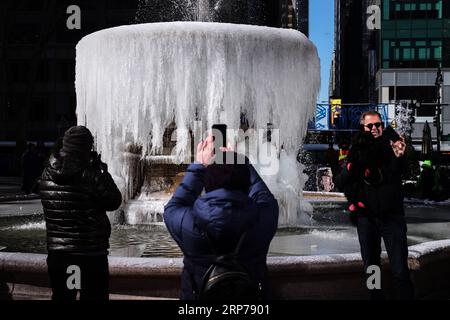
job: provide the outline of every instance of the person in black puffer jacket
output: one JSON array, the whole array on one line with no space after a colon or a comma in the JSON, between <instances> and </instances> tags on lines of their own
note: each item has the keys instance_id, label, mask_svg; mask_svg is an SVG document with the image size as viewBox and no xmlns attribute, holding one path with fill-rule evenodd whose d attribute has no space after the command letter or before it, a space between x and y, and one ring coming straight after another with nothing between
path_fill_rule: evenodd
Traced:
<instances>
[{"instance_id":1,"label":"person in black puffer jacket","mask_svg":"<svg viewBox=\"0 0 450 320\"><path fill-rule=\"evenodd\" d=\"M89 130L82 126L76 126L67 130L62 141L62 149L56 151L50 156L49 161L41 177L39 188L46 223L48 256L47 261L49 275L53 293L52 300L76 300L77 289L80 289L80 299L91 300L107 300L109 296L109 275L107 258L111 228L106 212L118 209L122 201L122 196L111 176L107 171L107 165L101 162L96 153L91 151L93 144L93 137ZM80 279L75 278L79 269ZM74 265L80 269L68 268Z\"/></svg>"}]
</instances>

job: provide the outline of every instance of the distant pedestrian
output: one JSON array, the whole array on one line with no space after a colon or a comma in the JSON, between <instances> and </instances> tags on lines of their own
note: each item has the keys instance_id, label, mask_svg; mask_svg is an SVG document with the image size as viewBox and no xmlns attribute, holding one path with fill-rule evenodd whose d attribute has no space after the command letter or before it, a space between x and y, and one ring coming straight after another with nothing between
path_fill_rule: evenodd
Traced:
<instances>
[{"instance_id":1,"label":"distant pedestrian","mask_svg":"<svg viewBox=\"0 0 450 320\"><path fill-rule=\"evenodd\" d=\"M435 171L430 160L424 160L422 166L422 170L419 177L417 184L417 190L419 198L424 199L430 199L430 200L434 198L433 189L435 182Z\"/></svg>"}]
</instances>

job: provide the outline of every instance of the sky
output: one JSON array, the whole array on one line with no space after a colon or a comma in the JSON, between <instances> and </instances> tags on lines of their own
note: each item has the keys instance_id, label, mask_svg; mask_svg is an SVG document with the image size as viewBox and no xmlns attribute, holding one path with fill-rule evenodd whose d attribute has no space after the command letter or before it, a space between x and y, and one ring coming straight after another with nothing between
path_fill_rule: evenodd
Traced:
<instances>
[{"instance_id":1,"label":"sky","mask_svg":"<svg viewBox=\"0 0 450 320\"><path fill-rule=\"evenodd\" d=\"M310 21L309 30L309 38L317 47L321 63L321 89L318 98L319 103L323 101L328 102L328 93L330 72L330 68L332 60L332 55L334 47L334 0L310 0L310 10L309 17Z\"/></svg>"}]
</instances>

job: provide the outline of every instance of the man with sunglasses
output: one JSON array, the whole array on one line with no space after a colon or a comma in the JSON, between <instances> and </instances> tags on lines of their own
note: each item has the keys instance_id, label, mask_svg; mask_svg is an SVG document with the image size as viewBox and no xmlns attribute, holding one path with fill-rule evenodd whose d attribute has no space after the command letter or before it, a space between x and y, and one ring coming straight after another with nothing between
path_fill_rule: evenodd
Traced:
<instances>
[{"instance_id":1,"label":"man with sunglasses","mask_svg":"<svg viewBox=\"0 0 450 320\"><path fill-rule=\"evenodd\" d=\"M381 266L381 239L383 238L388 255L396 293L395 297L399 299L414 299L414 289L411 281L407 262L408 258L408 250L406 234L407 230L404 213L401 174L406 167L405 146L404 139L399 137L391 127L385 129L379 113L375 111L369 111L362 114L360 120L361 130L354 137L344 169L337 182L342 189L352 192L345 192L350 204L351 217L355 217L362 258L365 272L371 265ZM371 299L384 299L383 289L371 289L370 294Z\"/></svg>"}]
</instances>

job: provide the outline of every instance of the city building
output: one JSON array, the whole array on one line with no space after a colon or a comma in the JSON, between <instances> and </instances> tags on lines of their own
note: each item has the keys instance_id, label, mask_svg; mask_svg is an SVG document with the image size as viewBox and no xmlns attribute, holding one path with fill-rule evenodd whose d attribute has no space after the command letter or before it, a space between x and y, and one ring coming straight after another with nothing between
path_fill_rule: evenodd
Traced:
<instances>
[{"instance_id":1,"label":"city building","mask_svg":"<svg viewBox=\"0 0 450 320\"><path fill-rule=\"evenodd\" d=\"M118 0L6 0L0 2L0 154L0 175L18 172L21 163L17 160L28 141L42 141L46 143L55 141L64 129L76 123L76 98L74 82L75 78L75 46L81 38L90 33L109 27L133 23L139 0L124 1ZM67 20L78 11L73 11L72 5L77 5L80 9L80 29L69 29Z\"/></svg>"},{"instance_id":2,"label":"city building","mask_svg":"<svg viewBox=\"0 0 450 320\"><path fill-rule=\"evenodd\" d=\"M441 87L441 103L446 104L450 103L450 1L436 0L335 0L335 43L332 74L330 80L330 97L341 99L344 104L366 103L371 104L387 104L389 108L389 120L395 119L396 107L403 103L419 108L413 108L415 119L412 135L413 142L420 143L425 122L433 123L436 108L433 104L437 102L436 77L439 66L443 71L443 83ZM443 150L450 149L447 145L450 135L450 107L442 106L442 126ZM432 126L432 136L436 141L436 129Z\"/></svg>"},{"instance_id":3,"label":"city building","mask_svg":"<svg viewBox=\"0 0 450 320\"><path fill-rule=\"evenodd\" d=\"M280 27L285 28L295 29L303 33L308 37L309 35L309 0L280 0L279 4L281 15L281 20L279 25L276 26Z\"/></svg>"},{"instance_id":4,"label":"city building","mask_svg":"<svg viewBox=\"0 0 450 320\"><path fill-rule=\"evenodd\" d=\"M309 0L293 0L296 2L296 6L297 22L298 30L305 34L308 38L309 36Z\"/></svg>"},{"instance_id":5,"label":"city building","mask_svg":"<svg viewBox=\"0 0 450 320\"><path fill-rule=\"evenodd\" d=\"M435 105L426 105L436 103L437 98L436 81L438 67L443 68L443 83L441 90L442 104L450 104L450 1L445 0L412 0L408 1L390 0L383 0L381 9L382 15L380 47L381 59L377 77L378 81L377 90L380 103L396 104L402 102L416 102L416 106L421 106L415 110L416 121L412 137L416 140L420 140L425 120L432 124L435 114ZM450 134L450 106L443 106L442 111L442 131L444 139L443 145L450 143L448 135ZM436 128L432 126L432 138L436 138Z\"/></svg>"},{"instance_id":6,"label":"city building","mask_svg":"<svg viewBox=\"0 0 450 320\"><path fill-rule=\"evenodd\" d=\"M341 99L344 104L363 103L377 103L378 98L376 94L376 73L378 69L378 54L377 47L379 30L371 30L367 28L367 8L372 5L376 5L379 1L375 0L335 0L335 38L333 60L333 67L330 86L330 97Z\"/></svg>"}]
</instances>

